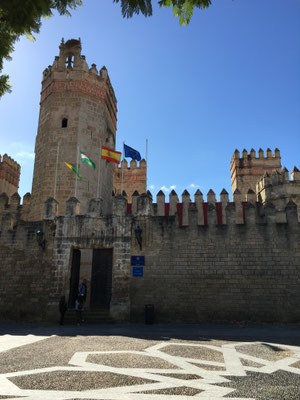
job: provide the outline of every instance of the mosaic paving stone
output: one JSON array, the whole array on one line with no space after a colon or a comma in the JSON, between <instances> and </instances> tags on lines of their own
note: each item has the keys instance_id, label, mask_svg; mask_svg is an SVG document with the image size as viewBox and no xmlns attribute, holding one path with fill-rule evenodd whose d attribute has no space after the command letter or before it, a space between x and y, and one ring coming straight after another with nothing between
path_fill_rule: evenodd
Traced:
<instances>
[{"instance_id":1,"label":"mosaic paving stone","mask_svg":"<svg viewBox=\"0 0 300 400\"><path fill-rule=\"evenodd\" d=\"M176 387L164 389L154 390L142 392L139 393L150 394L159 394L174 395L195 396L195 395L200 393L204 391L203 390L199 390L192 388L183 386L181 387Z\"/></svg>"},{"instance_id":2,"label":"mosaic paving stone","mask_svg":"<svg viewBox=\"0 0 300 400\"><path fill-rule=\"evenodd\" d=\"M208 371L226 371L226 368L225 367L209 365L198 363L191 363L191 364L201 368Z\"/></svg>"},{"instance_id":3,"label":"mosaic paving stone","mask_svg":"<svg viewBox=\"0 0 300 400\"><path fill-rule=\"evenodd\" d=\"M230 382L217 385L219 386L237 389L223 397L228 398L252 398L256 400L300 400L300 375L291 373L286 371L279 370L270 374L255 372L247 372L247 376L233 376L225 377L230 380Z\"/></svg>"},{"instance_id":4,"label":"mosaic paving stone","mask_svg":"<svg viewBox=\"0 0 300 400\"><path fill-rule=\"evenodd\" d=\"M148 340L144 338L103 336L76 336L72 337L52 337L35 343L32 338L24 340L32 343L19 348L12 348L18 341L12 337L12 344L5 337L6 350L0 352L0 358L2 365L13 363L13 372L0 373L0 399L27 398L31 400L106 400L185 400L191 397L209 400L226 398L260 400L300 400L300 347L259 342L240 343L221 340L203 341L199 342L175 339ZM19 361L19 373L15 371Z\"/></svg>"},{"instance_id":5,"label":"mosaic paving stone","mask_svg":"<svg viewBox=\"0 0 300 400\"><path fill-rule=\"evenodd\" d=\"M263 364L258 363L251 360L243 359L241 359L241 362L243 366L255 367L258 368L263 367Z\"/></svg>"},{"instance_id":6,"label":"mosaic paving stone","mask_svg":"<svg viewBox=\"0 0 300 400\"><path fill-rule=\"evenodd\" d=\"M295 368L299 368L300 370L300 361L298 361L292 364L290 365Z\"/></svg>"},{"instance_id":7,"label":"mosaic paving stone","mask_svg":"<svg viewBox=\"0 0 300 400\"><path fill-rule=\"evenodd\" d=\"M1 396L0 394L0 399L13 399L11 398L15 399L20 398L24 398L24 396L17 396L19 397L13 396Z\"/></svg>"},{"instance_id":8,"label":"mosaic paving stone","mask_svg":"<svg viewBox=\"0 0 300 400\"><path fill-rule=\"evenodd\" d=\"M190 346L186 346L168 345L162 349L163 352L173 356L188 358L194 359L198 359L207 361L211 361L224 362L223 356L221 352L203 347Z\"/></svg>"},{"instance_id":9,"label":"mosaic paving stone","mask_svg":"<svg viewBox=\"0 0 300 400\"><path fill-rule=\"evenodd\" d=\"M93 363L105 365L120 368L145 368L174 369L178 368L168 362L158 358L148 356L130 354L93 354L88 356L87 361Z\"/></svg>"},{"instance_id":10,"label":"mosaic paving stone","mask_svg":"<svg viewBox=\"0 0 300 400\"><path fill-rule=\"evenodd\" d=\"M277 346L264 343L260 343L258 344L254 344L238 346L236 348L239 352L245 354L260 358L265 360L272 361L277 361L285 358L290 356L292 354L291 351Z\"/></svg>"},{"instance_id":11,"label":"mosaic paving stone","mask_svg":"<svg viewBox=\"0 0 300 400\"><path fill-rule=\"evenodd\" d=\"M212 345L217 347L221 347L226 344L234 344L239 342L234 341L224 340L220 340L210 339L204 340L198 339L200 340L185 340L184 344L195 344L200 345L198 344L208 345ZM177 343L182 343L182 340L177 339L173 339L172 342Z\"/></svg>"},{"instance_id":12,"label":"mosaic paving stone","mask_svg":"<svg viewBox=\"0 0 300 400\"><path fill-rule=\"evenodd\" d=\"M157 341L138 339L116 336L92 336L94 337L78 336L72 337L54 336L35 343L15 348L5 352L5 357L0 357L0 373L5 373L46 367L63 366L67 366L70 359L74 353L74 347L83 351L108 351L112 349L112 342L114 350L143 350L148 347L157 343Z\"/></svg>"},{"instance_id":13,"label":"mosaic paving stone","mask_svg":"<svg viewBox=\"0 0 300 400\"><path fill-rule=\"evenodd\" d=\"M171 374L163 373L159 373L159 375L163 375L163 376L175 378L180 379L187 380L198 379L202 379L199 375L191 374L181 374L169 373Z\"/></svg>"},{"instance_id":14,"label":"mosaic paving stone","mask_svg":"<svg viewBox=\"0 0 300 400\"><path fill-rule=\"evenodd\" d=\"M10 380L20 388L23 389L48 390L83 391L93 389L98 389L121 386L137 385L156 382L151 380L117 374L106 372L92 372L70 371L55 371L53 372L48 372L11 378Z\"/></svg>"}]
</instances>

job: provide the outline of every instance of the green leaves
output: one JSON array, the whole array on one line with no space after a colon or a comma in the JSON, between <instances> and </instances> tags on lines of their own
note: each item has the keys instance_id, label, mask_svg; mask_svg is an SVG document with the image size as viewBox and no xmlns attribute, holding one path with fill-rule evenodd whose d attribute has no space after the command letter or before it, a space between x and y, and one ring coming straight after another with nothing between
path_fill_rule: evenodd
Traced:
<instances>
[{"instance_id":1,"label":"green leaves","mask_svg":"<svg viewBox=\"0 0 300 400\"><path fill-rule=\"evenodd\" d=\"M131 18L134 14L139 14L140 12L145 16L151 16L152 14L152 7L151 0L118 0L113 0L114 3L119 3L119 1L121 2L121 8L122 16L127 18Z\"/></svg>"},{"instance_id":2,"label":"green leaves","mask_svg":"<svg viewBox=\"0 0 300 400\"><path fill-rule=\"evenodd\" d=\"M11 91L11 86L9 80L9 76L5 74L0 76L0 97L4 95L6 93L10 93Z\"/></svg>"},{"instance_id":3,"label":"green leaves","mask_svg":"<svg viewBox=\"0 0 300 400\"><path fill-rule=\"evenodd\" d=\"M34 36L30 33L26 33L27 40L28 39L31 41L35 41L36 40Z\"/></svg>"},{"instance_id":4,"label":"green leaves","mask_svg":"<svg viewBox=\"0 0 300 400\"><path fill-rule=\"evenodd\" d=\"M161 6L168 7L172 6L173 8L174 16L179 17L180 26L181 25L188 25L190 21L193 14L194 7L196 7L202 9L208 8L211 4L211 0L161 0L157 3Z\"/></svg>"},{"instance_id":5,"label":"green leaves","mask_svg":"<svg viewBox=\"0 0 300 400\"><path fill-rule=\"evenodd\" d=\"M173 7L174 16L178 16L181 25L188 25L190 21L193 14L194 6L201 9L208 8L211 4L211 0L161 0L157 3L162 7ZM113 0L114 3L121 3L122 16L127 18L131 18L135 14L141 13L145 16L152 16L152 7L151 0Z\"/></svg>"}]
</instances>

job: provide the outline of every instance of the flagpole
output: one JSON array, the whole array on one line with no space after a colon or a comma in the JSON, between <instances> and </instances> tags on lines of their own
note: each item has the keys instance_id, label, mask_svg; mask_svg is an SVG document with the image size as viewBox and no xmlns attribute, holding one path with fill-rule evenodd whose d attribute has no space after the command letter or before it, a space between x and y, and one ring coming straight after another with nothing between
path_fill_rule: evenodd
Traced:
<instances>
[{"instance_id":1,"label":"flagpole","mask_svg":"<svg viewBox=\"0 0 300 400\"><path fill-rule=\"evenodd\" d=\"M146 192L147 190L147 178L148 162L148 139L146 139Z\"/></svg>"},{"instance_id":2,"label":"flagpole","mask_svg":"<svg viewBox=\"0 0 300 400\"><path fill-rule=\"evenodd\" d=\"M54 190L53 197L55 200L56 193L57 177L58 169L58 165L59 149L59 143L57 149L56 164L55 177L54 186Z\"/></svg>"},{"instance_id":3,"label":"flagpole","mask_svg":"<svg viewBox=\"0 0 300 400\"><path fill-rule=\"evenodd\" d=\"M124 147L125 141L123 141L123 149L122 154L121 169L121 196L123 193L123 170L124 162L123 164L124 154Z\"/></svg>"},{"instance_id":4,"label":"flagpole","mask_svg":"<svg viewBox=\"0 0 300 400\"><path fill-rule=\"evenodd\" d=\"M78 172L79 172L78 167L79 169L78 162L79 148L79 144L77 147L77 152L76 167ZM78 177L76 172L75 188L75 198L77 198L77 183Z\"/></svg>"},{"instance_id":5,"label":"flagpole","mask_svg":"<svg viewBox=\"0 0 300 400\"><path fill-rule=\"evenodd\" d=\"M97 189L97 197L98 199L100 195L99 191L100 177L101 162L102 150L102 145L100 145L100 156L99 163L98 174Z\"/></svg>"}]
</instances>

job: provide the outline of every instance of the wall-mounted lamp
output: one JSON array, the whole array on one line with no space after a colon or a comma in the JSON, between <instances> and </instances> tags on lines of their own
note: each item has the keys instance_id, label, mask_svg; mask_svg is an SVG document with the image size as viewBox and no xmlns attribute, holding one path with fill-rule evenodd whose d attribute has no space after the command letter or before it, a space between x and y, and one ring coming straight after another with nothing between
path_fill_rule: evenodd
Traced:
<instances>
[{"instance_id":1,"label":"wall-mounted lamp","mask_svg":"<svg viewBox=\"0 0 300 400\"><path fill-rule=\"evenodd\" d=\"M45 249L45 244L46 242L44 238L44 232L39 230L36 233L36 237L38 245L42 247L42 249Z\"/></svg>"},{"instance_id":2,"label":"wall-mounted lamp","mask_svg":"<svg viewBox=\"0 0 300 400\"><path fill-rule=\"evenodd\" d=\"M140 248L141 251L142 249L142 230L138 225L137 228L135 230L135 236Z\"/></svg>"}]
</instances>

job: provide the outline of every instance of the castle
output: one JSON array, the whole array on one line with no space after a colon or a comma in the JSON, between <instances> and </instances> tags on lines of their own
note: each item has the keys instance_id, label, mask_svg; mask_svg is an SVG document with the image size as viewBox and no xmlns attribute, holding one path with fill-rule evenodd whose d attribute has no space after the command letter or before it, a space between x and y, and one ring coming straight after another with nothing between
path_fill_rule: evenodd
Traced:
<instances>
[{"instance_id":1,"label":"castle","mask_svg":"<svg viewBox=\"0 0 300 400\"><path fill-rule=\"evenodd\" d=\"M113 321L143 321L145 304L153 304L155 308L155 320L159 322L193 322L223 320L292 322L300 319L300 171L295 167L291 173L281 166L280 150L253 151L234 152L230 166L233 196L230 202L228 192L223 190L218 201L214 192L209 190L206 202L198 189L193 198L184 190L180 201L175 191L171 192L168 201L160 190L154 203L151 193L146 191L147 166L145 160L131 161L129 169L126 159L120 168L107 161L100 162L99 150L102 145L114 150L116 141L117 101L106 68L98 71L95 64L89 67L81 51L81 41L72 39L61 43L59 55L43 73L39 121L35 149L35 161L32 191L24 196L22 206L17 191L21 167L5 154L0 167L0 220L0 269L2 274L0 312L0 318L57 321L58 301L63 294L67 297L70 309L74 306L79 281L86 279L88 283L87 309L104 310ZM76 174L64 166L65 161L76 166L79 149L96 161L96 172L86 164L81 165L82 180L77 179ZM122 194L120 180L122 170L124 181Z\"/></svg>"}]
</instances>

